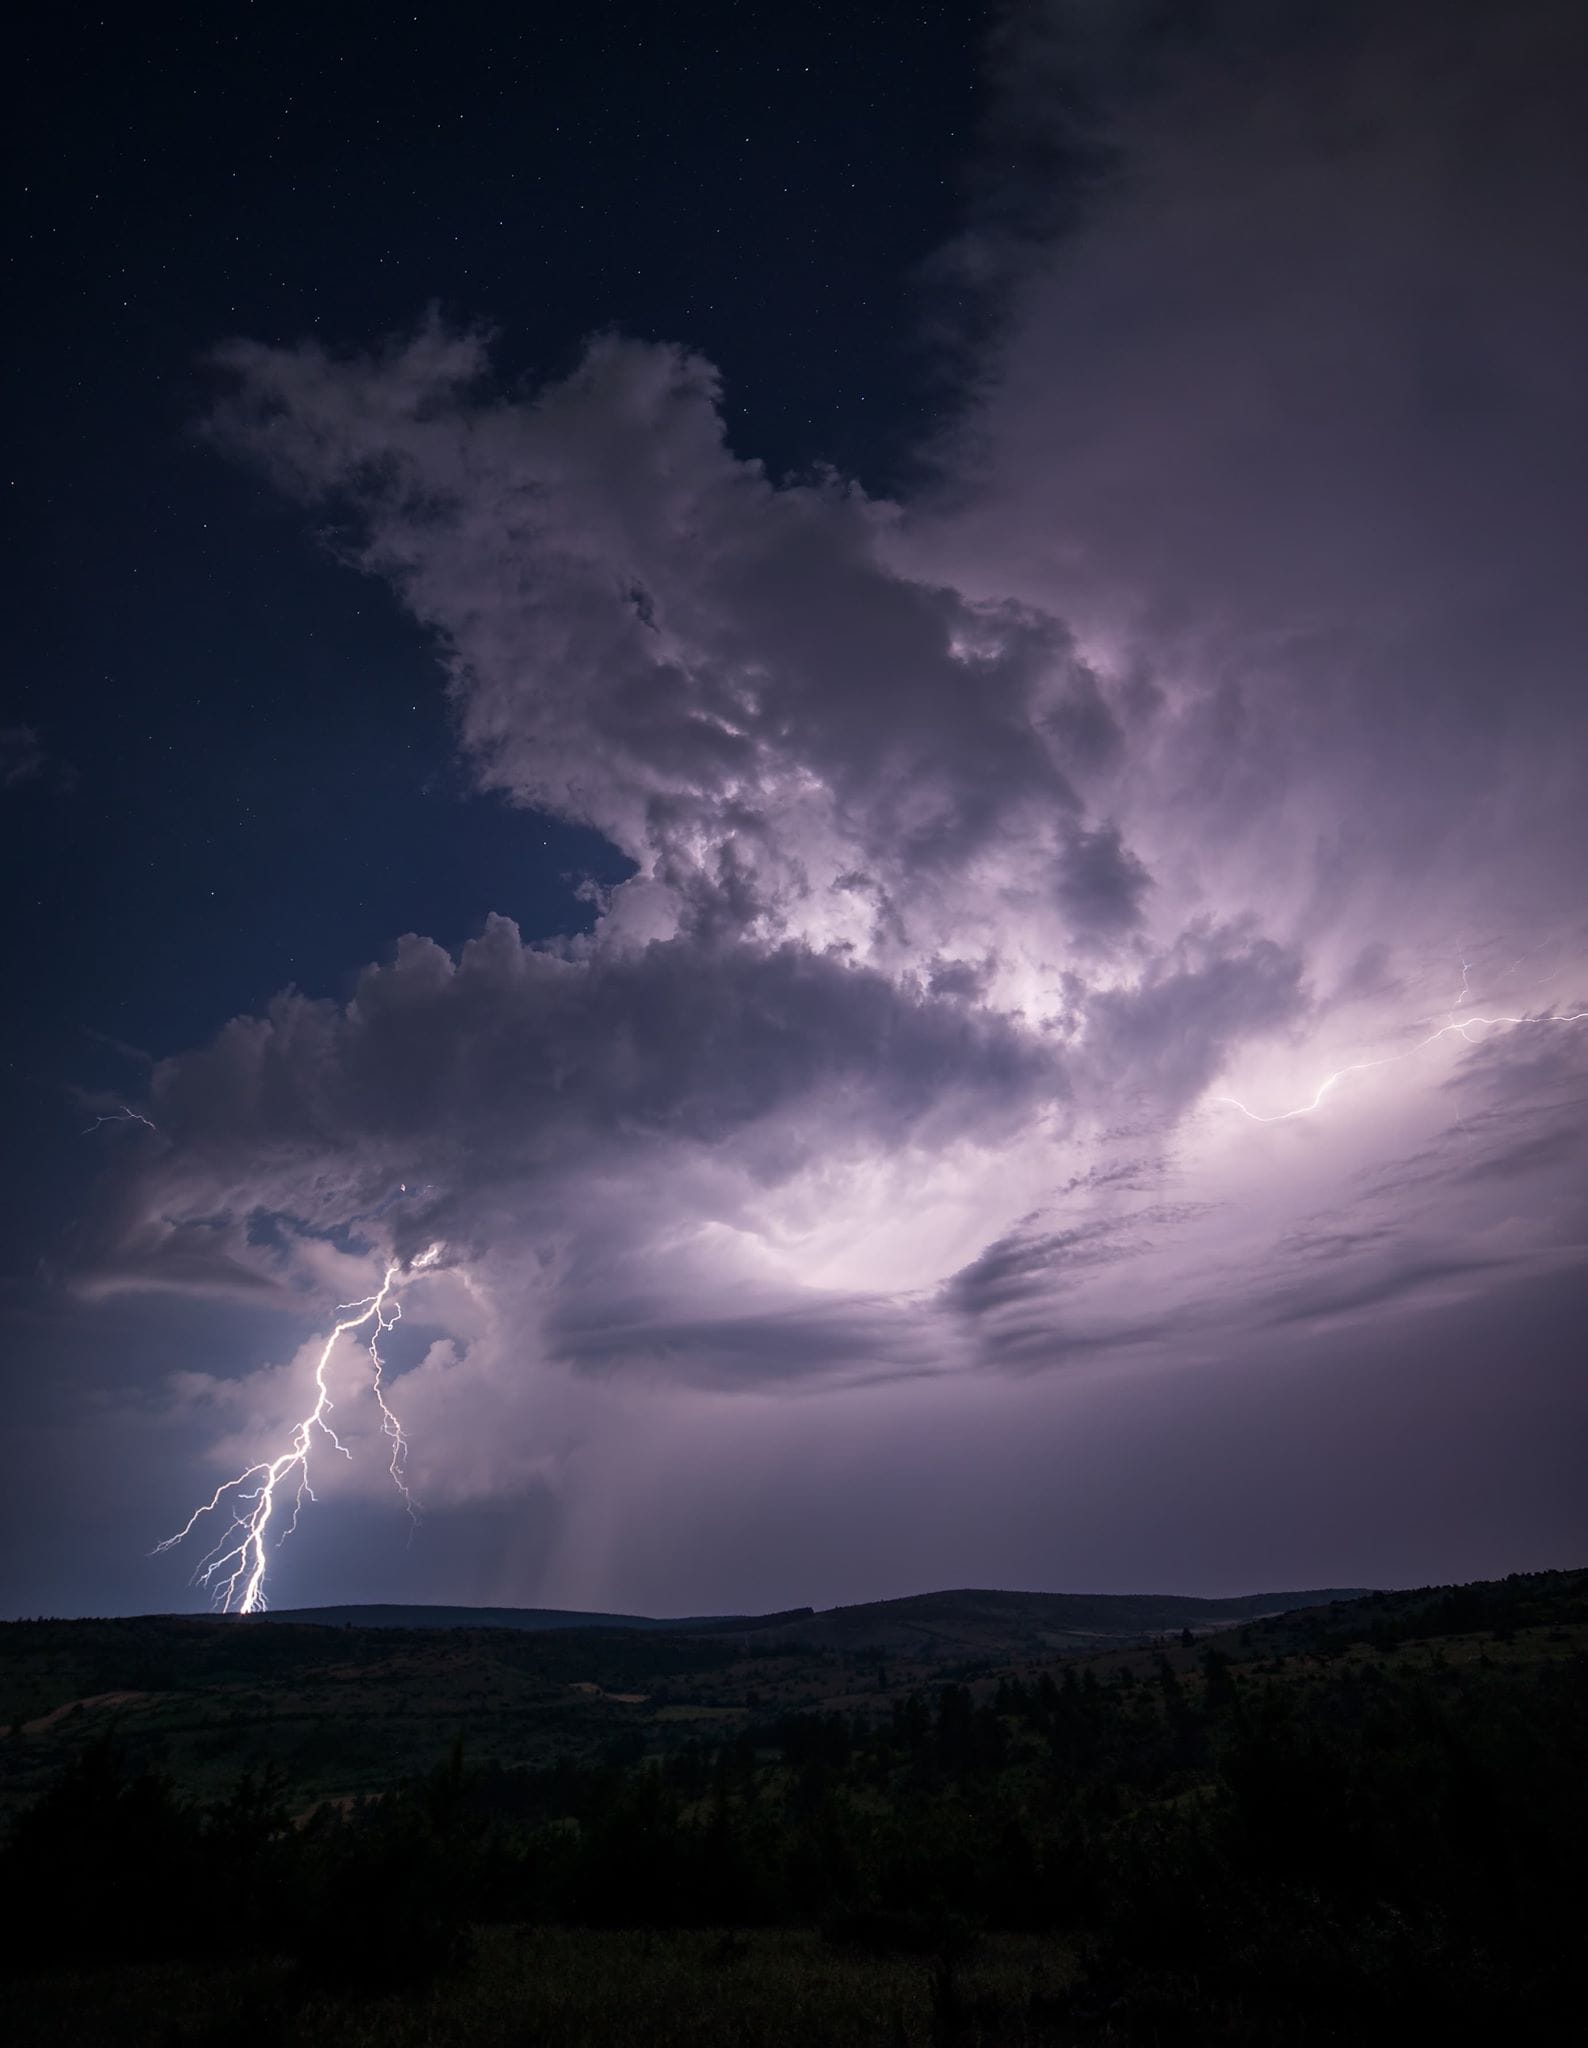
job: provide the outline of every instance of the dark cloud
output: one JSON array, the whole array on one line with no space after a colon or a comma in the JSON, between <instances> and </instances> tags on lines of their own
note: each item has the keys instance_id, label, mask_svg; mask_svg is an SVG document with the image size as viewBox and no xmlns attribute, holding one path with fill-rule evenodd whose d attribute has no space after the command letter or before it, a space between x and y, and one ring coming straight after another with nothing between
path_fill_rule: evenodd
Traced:
<instances>
[{"instance_id":1,"label":"dark cloud","mask_svg":"<svg viewBox=\"0 0 1588 2048\"><path fill-rule=\"evenodd\" d=\"M1056 619L1009 601L978 603L889 570L881 546L894 511L833 477L779 486L726 448L715 370L682 350L604 336L571 377L516 403L489 392L483 341L435 323L376 357L336 361L311 344L291 351L237 343L224 354L238 393L217 415L217 430L295 490L342 511L351 559L389 580L443 644L464 739L486 784L603 829L638 860L680 863L733 828L746 858L776 859L775 838L835 831L890 875L941 871L975 857L1017 816L1062 819L1077 809L1062 742L1073 730L1079 754L1097 753L1108 717ZM797 892L805 863L789 849L780 884Z\"/></svg>"},{"instance_id":2,"label":"dark cloud","mask_svg":"<svg viewBox=\"0 0 1588 2048\"><path fill-rule=\"evenodd\" d=\"M1143 898L1152 881L1146 867L1124 846L1117 826L1107 825L1074 836L1065 850L1058 888L1059 900L1082 932L1116 933L1139 923Z\"/></svg>"},{"instance_id":3,"label":"dark cloud","mask_svg":"<svg viewBox=\"0 0 1588 2048\"><path fill-rule=\"evenodd\" d=\"M555 1174L573 1149L635 1156L654 1144L740 1145L740 1156L772 1176L794 1170L806 1145L901 1144L919 1135L944 1143L969 1127L992 1134L1063 1093L1062 1073L1050 1049L1011 1020L888 978L838 952L823 954L792 943L711 948L683 936L633 949L545 949L524 944L511 921L497 917L454 959L430 941L407 938L387 965L366 968L346 1004L283 994L263 1017L237 1020L210 1046L157 1067L149 1093L159 1124L197 1174L245 1158L248 1188L320 1154L359 1165L362 1184L335 1191L333 1201L367 1203L406 1160L413 1179ZM801 1113L817 1120L806 1142L782 1127L763 1149L757 1133Z\"/></svg>"},{"instance_id":4,"label":"dark cloud","mask_svg":"<svg viewBox=\"0 0 1588 2048\"><path fill-rule=\"evenodd\" d=\"M1176 1109L1204 1090L1223 1068L1233 1046L1245 1037L1266 1033L1300 1018L1306 1008L1301 962L1293 953L1241 926L1220 926L1209 922L1190 927L1130 985L1102 990L1089 1005L1089 1021L1099 1036L1093 1062L1110 1083L1145 1092Z\"/></svg>"},{"instance_id":5,"label":"dark cloud","mask_svg":"<svg viewBox=\"0 0 1588 2048\"><path fill-rule=\"evenodd\" d=\"M1508 1179L1528 1177L1543 1169L1569 1164L1575 1165L1588 1158L1588 1129L1580 1123L1566 1128L1523 1139L1465 1167L1461 1172L1466 1179Z\"/></svg>"},{"instance_id":6,"label":"dark cloud","mask_svg":"<svg viewBox=\"0 0 1588 2048\"><path fill-rule=\"evenodd\" d=\"M1069 1275L1097 1266L1114 1264L1139 1254L1145 1247L1140 1234L1126 1232L1114 1221L1100 1221L1066 1230L1021 1230L996 1240L948 1281L943 1292L947 1304L972 1319L986 1317L1039 1296L1051 1296Z\"/></svg>"},{"instance_id":7,"label":"dark cloud","mask_svg":"<svg viewBox=\"0 0 1588 2048\"><path fill-rule=\"evenodd\" d=\"M1518 1262L1500 1259L1455 1259L1417 1247L1399 1247L1374 1268L1355 1263L1348 1274L1337 1274L1324 1284L1272 1291L1266 1298L1261 1319L1271 1326L1308 1323L1394 1305L1438 1289L1442 1283L1455 1283L1458 1293L1470 1293L1474 1280L1496 1275Z\"/></svg>"},{"instance_id":8,"label":"dark cloud","mask_svg":"<svg viewBox=\"0 0 1588 2048\"><path fill-rule=\"evenodd\" d=\"M651 1370L682 1383L744 1391L812 1380L878 1380L920 1375L942 1368L941 1348L921 1322L885 1302L827 1297L780 1306L765 1301L739 1316L719 1304L717 1313L680 1313L677 1301L655 1292L621 1293L626 1277L613 1274L609 1262L597 1258L612 1286L571 1292L562 1311L549 1324L548 1337L555 1356L582 1371Z\"/></svg>"}]
</instances>

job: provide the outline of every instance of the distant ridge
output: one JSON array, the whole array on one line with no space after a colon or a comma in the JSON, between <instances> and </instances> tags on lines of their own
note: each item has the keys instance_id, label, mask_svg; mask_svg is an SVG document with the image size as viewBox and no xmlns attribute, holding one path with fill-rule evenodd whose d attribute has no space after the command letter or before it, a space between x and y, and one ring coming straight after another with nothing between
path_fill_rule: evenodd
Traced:
<instances>
[{"instance_id":1,"label":"distant ridge","mask_svg":"<svg viewBox=\"0 0 1588 2048\"><path fill-rule=\"evenodd\" d=\"M991 1589L958 1589L832 1609L803 1618L765 1625L772 1639L818 1648L938 1656L991 1654L1013 1644L1029 1655L1049 1650L1083 1650L1113 1642L1191 1630L1195 1634L1224 1629L1264 1617L1358 1599L1372 1588L1328 1588L1257 1593L1223 1598L1146 1594L1080 1594L1011 1592Z\"/></svg>"},{"instance_id":2,"label":"distant ridge","mask_svg":"<svg viewBox=\"0 0 1588 2048\"><path fill-rule=\"evenodd\" d=\"M1210 1631L1277 1614L1360 1598L1369 1588L1332 1588L1280 1591L1211 1599L1176 1595L1048 1594L970 1588L930 1593L818 1611L808 1607L766 1614L671 1617L535 1608L368 1604L273 1610L259 1618L269 1622L328 1627L411 1629L615 1630L746 1636L834 1650L916 1650L931 1655L975 1654L985 1647L1017 1641L1031 1648L1083 1648L1090 1644L1184 1630Z\"/></svg>"},{"instance_id":3,"label":"distant ridge","mask_svg":"<svg viewBox=\"0 0 1588 2048\"><path fill-rule=\"evenodd\" d=\"M535 1632L562 1630L606 1630L675 1631L692 1634L748 1631L794 1622L815 1612L807 1607L760 1616L742 1615L659 1617L577 1610L367 1603L296 1609L271 1609L253 1619L318 1626L407 1629L442 1628L504 1628Z\"/></svg>"}]
</instances>

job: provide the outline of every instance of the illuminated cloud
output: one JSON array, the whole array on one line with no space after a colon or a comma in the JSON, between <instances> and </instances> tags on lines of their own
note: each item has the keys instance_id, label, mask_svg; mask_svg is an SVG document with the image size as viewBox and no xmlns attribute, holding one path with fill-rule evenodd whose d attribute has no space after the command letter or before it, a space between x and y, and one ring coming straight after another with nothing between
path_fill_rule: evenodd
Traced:
<instances>
[{"instance_id":1,"label":"illuminated cloud","mask_svg":"<svg viewBox=\"0 0 1588 2048\"><path fill-rule=\"evenodd\" d=\"M1588 1033L1554 1028L1588 993L1582 823L1583 296L1566 256L1582 150L1562 38L1572 9L1342 8L1316 31L1271 8L1234 8L1223 52L1132 64L1128 24L1088 56L1115 168L1083 221L1055 234L1038 205L969 230L953 262L998 288L970 395L928 490L898 506L834 476L778 481L727 446L716 370L681 348L604 335L568 376L510 395L492 384L487 341L437 319L364 355L235 343L215 434L326 519L332 546L430 630L478 787L600 829L634 864L582 938L532 944L500 917L456 955L409 935L340 1002L290 994L155 1070L146 1103L158 1133L120 1148L81 1267L85 1287L305 1298L355 1254L448 1247L418 1296L439 1333L405 1404L419 1492L482 1499L525 1484L558 1443L585 1445L577 1599L632 1537L589 1503L618 1468L642 1498L647 1451L724 1429L721 1402L848 1393L861 1435L992 1376L1263 1370L1281 1338L1372 1331L1530 1286L1551 1303L1588 1242ZM1039 126L1068 7L1014 29L1009 121ZM1218 1098L1287 1108L1350 1065L1323 1114L1258 1127ZM1464 1038L1445 1023L1498 1011L1527 1021Z\"/></svg>"}]
</instances>

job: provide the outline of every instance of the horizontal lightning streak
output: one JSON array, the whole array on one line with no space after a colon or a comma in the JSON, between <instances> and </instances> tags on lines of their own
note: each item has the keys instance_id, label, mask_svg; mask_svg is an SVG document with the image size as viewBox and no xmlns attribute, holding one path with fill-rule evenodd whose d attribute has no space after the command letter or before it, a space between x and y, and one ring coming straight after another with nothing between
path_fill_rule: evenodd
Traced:
<instances>
[{"instance_id":1,"label":"horizontal lightning streak","mask_svg":"<svg viewBox=\"0 0 1588 2048\"><path fill-rule=\"evenodd\" d=\"M1337 1085L1354 1074L1400 1063L1454 1033L1470 1044L1482 1042L1469 1036L1473 1029L1580 1024L1588 1020L1588 1010L1560 1016L1516 1016L1476 1017L1452 1020L1402 1052L1349 1064L1324 1077L1311 1100L1283 1111L1267 1114L1256 1112L1239 1099L1225 1094L1214 1097L1214 1102L1233 1107L1255 1123L1272 1124L1314 1113Z\"/></svg>"},{"instance_id":2,"label":"horizontal lightning streak","mask_svg":"<svg viewBox=\"0 0 1588 2048\"><path fill-rule=\"evenodd\" d=\"M90 1135L106 1124L137 1123L155 1132L159 1128L149 1118L122 1105L116 1111L98 1116L92 1124L84 1129L81 1135Z\"/></svg>"}]
</instances>

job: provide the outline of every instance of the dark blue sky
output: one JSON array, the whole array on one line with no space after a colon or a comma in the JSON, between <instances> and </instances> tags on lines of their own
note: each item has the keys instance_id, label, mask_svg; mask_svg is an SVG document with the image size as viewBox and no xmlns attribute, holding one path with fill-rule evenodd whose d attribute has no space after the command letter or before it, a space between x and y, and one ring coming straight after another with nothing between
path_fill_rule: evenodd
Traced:
<instances>
[{"instance_id":1,"label":"dark blue sky","mask_svg":"<svg viewBox=\"0 0 1588 2048\"><path fill-rule=\"evenodd\" d=\"M96 19L74 8L36 13L14 47L12 298L9 494L14 601L2 725L31 728L49 763L0 806L6 874L4 945L28 997L5 1016L6 1125L25 1172L8 1183L13 1277L59 1228L63 1142L79 1131L72 1086L133 1087L104 1038L165 1056L290 983L328 995L408 929L457 944L497 909L539 936L588 924L571 882L618 879L629 865L599 836L474 793L454 765L442 679L422 637L389 600L306 544L302 516L215 453L198 429L216 388L206 357L230 336L350 347L410 326L429 306L497 328L507 378L564 371L592 330L684 341L726 367L733 437L779 473L825 463L888 488L943 392L944 364L921 273L963 208L985 18L980 5L757 9L726 4L541 11L487 7L167 8Z\"/></svg>"}]
</instances>

